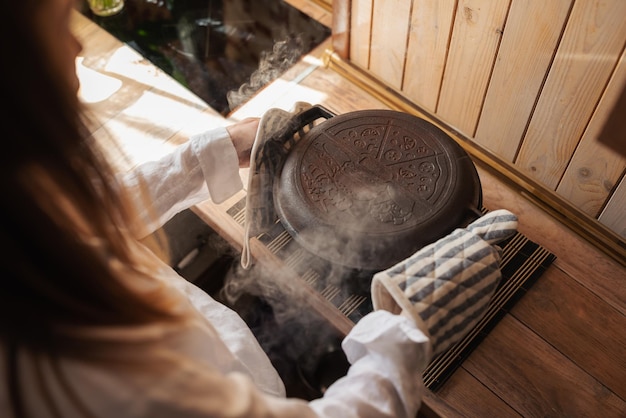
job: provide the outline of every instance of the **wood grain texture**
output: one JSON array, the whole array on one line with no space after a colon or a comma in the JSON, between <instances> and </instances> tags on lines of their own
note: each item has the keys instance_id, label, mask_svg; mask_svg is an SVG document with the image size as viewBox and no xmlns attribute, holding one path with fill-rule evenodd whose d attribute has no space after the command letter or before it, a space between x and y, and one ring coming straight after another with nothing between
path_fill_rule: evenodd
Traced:
<instances>
[{"instance_id":1,"label":"wood grain texture","mask_svg":"<svg viewBox=\"0 0 626 418\"><path fill-rule=\"evenodd\" d=\"M527 417L578 417L582 416L621 417L626 409L626 403L569 359L514 318L506 316L464 363L464 368L521 415Z\"/></svg>"},{"instance_id":2,"label":"wood grain texture","mask_svg":"<svg viewBox=\"0 0 626 418\"><path fill-rule=\"evenodd\" d=\"M400 0L387 0L376 4L375 12L372 16L372 27L369 66L370 71L395 89L400 90L402 85L407 48L408 32L410 21L411 2Z\"/></svg>"},{"instance_id":3,"label":"wood grain texture","mask_svg":"<svg viewBox=\"0 0 626 418\"><path fill-rule=\"evenodd\" d=\"M417 414L417 418L438 418L442 417L451 418L464 418L464 415L453 407L446 401L431 391L426 389L423 394L421 407Z\"/></svg>"},{"instance_id":4,"label":"wood grain texture","mask_svg":"<svg viewBox=\"0 0 626 418\"><path fill-rule=\"evenodd\" d=\"M626 172L622 178L617 188L616 188L606 206L599 217L599 221L614 231L623 238L626 239Z\"/></svg>"},{"instance_id":5,"label":"wood grain texture","mask_svg":"<svg viewBox=\"0 0 626 418\"><path fill-rule=\"evenodd\" d=\"M410 100L423 106L426 110L434 112L437 104L450 40L451 28L455 13L456 0L443 0L434 2L427 0L413 0L406 64L404 71L404 80L401 90Z\"/></svg>"},{"instance_id":6,"label":"wood grain texture","mask_svg":"<svg viewBox=\"0 0 626 418\"><path fill-rule=\"evenodd\" d=\"M582 1L575 2L553 65L549 73L515 163L520 170L543 183L548 188L555 189L589 121L623 49L626 39L626 26L623 21L626 14L626 3L622 0L607 0L602 2Z\"/></svg>"},{"instance_id":7,"label":"wood grain texture","mask_svg":"<svg viewBox=\"0 0 626 418\"><path fill-rule=\"evenodd\" d=\"M326 70L315 73L303 80L301 84L303 88L318 89L325 92L332 92L332 94L328 94L319 102L335 114L342 114L353 111L368 109L388 109L388 107L380 101L368 94L364 94L362 90L356 87L346 79L331 71Z\"/></svg>"},{"instance_id":8,"label":"wood grain texture","mask_svg":"<svg viewBox=\"0 0 626 418\"><path fill-rule=\"evenodd\" d=\"M520 417L520 414L514 410L462 367L456 371L441 389L436 392L436 396L445 401L447 405L453 408L460 413L462 417L468 418L473 417L478 418L482 418L486 416L491 416L499 418L505 418L509 417L514 418ZM437 411L439 415L445 417L449 416L445 410ZM471 387L473 390L466 390Z\"/></svg>"},{"instance_id":9,"label":"wood grain texture","mask_svg":"<svg viewBox=\"0 0 626 418\"><path fill-rule=\"evenodd\" d=\"M446 65L440 97L436 112L443 119L470 137L473 137L480 113L507 15L510 0L461 0L458 4L453 30L449 53Z\"/></svg>"},{"instance_id":10,"label":"wood grain texture","mask_svg":"<svg viewBox=\"0 0 626 418\"><path fill-rule=\"evenodd\" d=\"M626 113L626 87L623 88L614 108L611 111L599 137L598 141L608 147L621 156L626 157L626 123L624 116Z\"/></svg>"},{"instance_id":11,"label":"wood grain texture","mask_svg":"<svg viewBox=\"0 0 626 418\"><path fill-rule=\"evenodd\" d=\"M475 141L507 161L512 162L517 152L544 79L549 68L573 0L538 1L534 0L514 0L511 5L499 50L475 136Z\"/></svg>"},{"instance_id":12,"label":"wood grain texture","mask_svg":"<svg viewBox=\"0 0 626 418\"><path fill-rule=\"evenodd\" d=\"M578 145L556 190L558 194L567 199L583 211L593 217L597 217L618 182L626 169L626 155L621 156L598 140L603 133L604 128L626 85L626 52L624 52L606 88L598 106ZM616 232L626 230L626 223L620 225L616 224L612 227ZM626 125L626 120L622 119L622 123ZM611 134L605 131L605 135Z\"/></svg>"},{"instance_id":13,"label":"wood grain texture","mask_svg":"<svg viewBox=\"0 0 626 418\"><path fill-rule=\"evenodd\" d=\"M121 46L120 41L106 31L102 31L97 25L91 23L89 19L80 13L77 12L73 14L70 24L71 29L74 34L83 44L89 50L89 58L94 57L94 59L105 54L111 54L116 48Z\"/></svg>"},{"instance_id":14,"label":"wood grain texture","mask_svg":"<svg viewBox=\"0 0 626 418\"><path fill-rule=\"evenodd\" d=\"M588 289L608 303L622 315L626 315L626 287L623 282L626 275L626 267L622 266L582 239L564 225L557 219L549 215L527 200L524 196L501 181L496 174L479 165L478 170L483 188L483 197L484 205L493 210L497 208L508 209L519 217L519 231L529 238L553 252L557 258L554 264Z\"/></svg>"},{"instance_id":15,"label":"wood grain texture","mask_svg":"<svg viewBox=\"0 0 626 418\"><path fill-rule=\"evenodd\" d=\"M350 42L350 51L349 55L350 61L364 69L368 69L369 65L371 44L371 32L373 4L373 0L360 0L351 2Z\"/></svg>"},{"instance_id":16,"label":"wood grain texture","mask_svg":"<svg viewBox=\"0 0 626 418\"><path fill-rule=\"evenodd\" d=\"M622 398L626 400L626 363L623 359L626 342L626 333L614 331L626 329L626 316L618 314L613 308L558 268L551 268L550 274L543 276L512 309L511 314L538 335L542 335L545 340L579 367L584 370ZM602 318L603 326L596 326L598 318Z\"/></svg>"},{"instance_id":17,"label":"wood grain texture","mask_svg":"<svg viewBox=\"0 0 626 418\"><path fill-rule=\"evenodd\" d=\"M345 1L335 5L333 9L331 27L332 47L335 52L344 59L348 59L350 54L350 32L351 18L350 14L351 12L351 1Z\"/></svg>"}]
</instances>

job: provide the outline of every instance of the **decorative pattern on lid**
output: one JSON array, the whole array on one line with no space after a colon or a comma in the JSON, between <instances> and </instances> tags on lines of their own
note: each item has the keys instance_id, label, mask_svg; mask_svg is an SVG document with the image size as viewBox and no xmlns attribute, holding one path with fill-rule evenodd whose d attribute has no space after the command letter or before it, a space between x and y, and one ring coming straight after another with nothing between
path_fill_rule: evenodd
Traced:
<instances>
[{"instance_id":1,"label":"decorative pattern on lid","mask_svg":"<svg viewBox=\"0 0 626 418\"><path fill-rule=\"evenodd\" d=\"M349 227L348 223L355 219L360 221L352 227L359 229L368 228L369 232L387 231L391 228L413 227L437 209L449 182L452 169L451 161L456 159L431 132L417 127L400 126L396 118L385 118L379 122L359 119L342 124L341 130L334 130L331 137L327 131L320 132L302 150L299 172L302 189L309 202L328 222Z\"/></svg>"},{"instance_id":2,"label":"decorative pattern on lid","mask_svg":"<svg viewBox=\"0 0 626 418\"><path fill-rule=\"evenodd\" d=\"M467 222L480 207L481 199L480 182L474 166L466 152L450 137L434 125L422 119L406 113L388 110L364 110L335 116L314 127L303 136L289 152L279 177L274 183L274 203L281 222L294 239L311 252L334 263L362 269L384 269Z\"/></svg>"}]
</instances>

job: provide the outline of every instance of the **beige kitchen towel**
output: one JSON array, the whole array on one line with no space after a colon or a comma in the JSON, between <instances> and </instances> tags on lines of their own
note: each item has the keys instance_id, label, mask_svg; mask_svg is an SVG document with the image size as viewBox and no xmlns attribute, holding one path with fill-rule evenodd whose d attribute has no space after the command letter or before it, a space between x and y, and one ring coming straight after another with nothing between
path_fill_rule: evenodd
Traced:
<instances>
[{"instance_id":1,"label":"beige kitchen towel","mask_svg":"<svg viewBox=\"0 0 626 418\"><path fill-rule=\"evenodd\" d=\"M424 247L410 257L390 268L374 275L371 287L373 307L407 315L413 318L420 329L430 338L434 357L443 352L466 335L480 320L484 314L501 278L500 268L501 250L496 244L513 235L517 228L517 216L506 210L497 210L488 213L464 228L459 228L434 243Z\"/></svg>"},{"instance_id":2,"label":"beige kitchen towel","mask_svg":"<svg viewBox=\"0 0 626 418\"><path fill-rule=\"evenodd\" d=\"M312 107L308 102L296 102L291 112L276 108L272 108L266 111L260 119L259 126L251 152L250 165L246 195L244 237L241 258L241 266L246 269L250 268L252 264L250 249L250 239L268 230L276 220L276 214L273 203L273 181L286 157L290 146L293 146L293 138L286 138L283 134L289 129L289 125L294 115Z\"/></svg>"}]
</instances>

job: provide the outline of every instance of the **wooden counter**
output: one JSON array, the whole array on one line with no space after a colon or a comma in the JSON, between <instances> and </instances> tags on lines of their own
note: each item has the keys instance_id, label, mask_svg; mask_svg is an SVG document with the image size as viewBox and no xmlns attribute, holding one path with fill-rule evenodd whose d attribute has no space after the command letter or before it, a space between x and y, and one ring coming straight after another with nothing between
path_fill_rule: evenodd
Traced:
<instances>
[{"instance_id":1,"label":"wooden counter","mask_svg":"<svg viewBox=\"0 0 626 418\"><path fill-rule=\"evenodd\" d=\"M520 231L555 254L558 258L549 269L493 330L438 393L427 392L421 414L425 416L555 416L588 416L617 417L626 415L626 269L577 236L553 217L539 209L521 193L500 180L497 174L479 166L485 206L491 208L506 208L517 214L520 220ZM73 25L85 46L79 66L85 99L94 113L96 123L92 128L97 137L111 136L118 139L118 148L112 149L111 156L122 170L140 161L158 157L194 133L252 115L261 116L269 107L290 110L298 100L323 105L338 114L361 109L387 107L382 103L365 93L322 64L319 58L327 45L323 45L225 119L129 48L77 13ZM205 201L192 210L237 248L241 248L243 229L224 210L244 195L240 193L220 206ZM327 318L345 332L351 326L330 310ZM323 10L304 2L322 20L331 18ZM257 257L272 257L256 244L253 250ZM316 299L311 303L323 311L325 301ZM245 185L247 170L241 170Z\"/></svg>"}]
</instances>

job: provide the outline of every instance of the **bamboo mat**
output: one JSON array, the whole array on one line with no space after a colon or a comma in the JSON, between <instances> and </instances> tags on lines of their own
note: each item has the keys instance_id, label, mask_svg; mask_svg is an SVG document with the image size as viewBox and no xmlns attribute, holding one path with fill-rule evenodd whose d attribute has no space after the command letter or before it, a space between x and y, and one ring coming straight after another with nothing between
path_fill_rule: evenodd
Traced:
<instances>
[{"instance_id":1,"label":"bamboo mat","mask_svg":"<svg viewBox=\"0 0 626 418\"><path fill-rule=\"evenodd\" d=\"M465 337L447 351L431 361L424 373L424 382L426 387L433 391L441 387L445 382L520 298L524 295L555 259L555 255L518 232L514 236L499 244L503 251L501 266L502 279L496 291L485 316ZM257 238L273 253L277 255L304 283L312 288L350 320L354 323L373 310L370 295L370 285L373 272L342 268L332 265L311 254L296 243L278 220L271 229ZM226 211L240 225L244 226L245 197Z\"/></svg>"}]
</instances>

